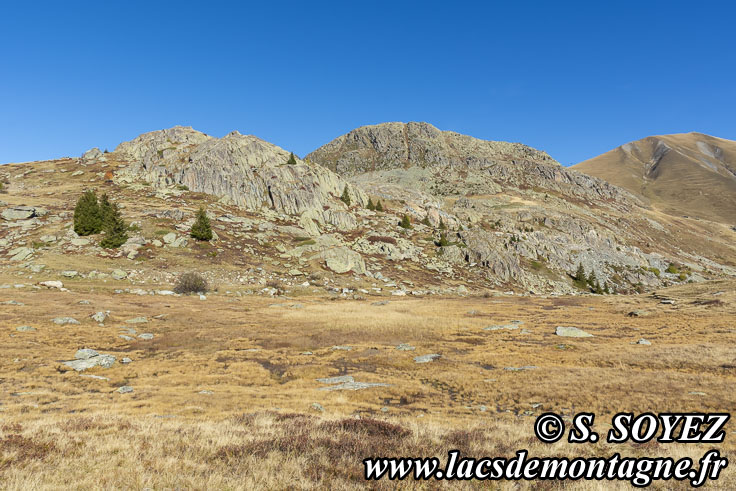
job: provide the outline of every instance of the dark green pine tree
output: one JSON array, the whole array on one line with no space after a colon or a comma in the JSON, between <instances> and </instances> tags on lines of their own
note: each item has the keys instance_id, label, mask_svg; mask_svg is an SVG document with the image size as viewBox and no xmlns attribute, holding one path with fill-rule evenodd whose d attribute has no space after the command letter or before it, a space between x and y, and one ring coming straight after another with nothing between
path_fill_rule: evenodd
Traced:
<instances>
[{"instance_id":1,"label":"dark green pine tree","mask_svg":"<svg viewBox=\"0 0 736 491\"><path fill-rule=\"evenodd\" d=\"M102 218L96 194L94 190L86 190L78 200L74 212L74 231L81 236L85 236L99 233L102 229Z\"/></svg>"},{"instance_id":2,"label":"dark green pine tree","mask_svg":"<svg viewBox=\"0 0 736 491\"><path fill-rule=\"evenodd\" d=\"M597 279L594 271L592 270L591 270L587 279L587 284L592 288L594 288L596 283L597 283Z\"/></svg>"},{"instance_id":3,"label":"dark green pine tree","mask_svg":"<svg viewBox=\"0 0 736 491\"><path fill-rule=\"evenodd\" d=\"M378 212L383 212L384 210L384 209L380 200L379 200L377 204L376 205L375 210Z\"/></svg>"},{"instance_id":4,"label":"dark green pine tree","mask_svg":"<svg viewBox=\"0 0 736 491\"><path fill-rule=\"evenodd\" d=\"M191 229L190 234L195 240L208 241L212 239L213 235L209 219L204 208L205 207L200 207L197 213L196 219Z\"/></svg>"},{"instance_id":5,"label":"dark green pine tree","mask_svg":"<svg viewBox=\"0 0 736 491\"><path fill-rule=\"evenodd\" d=\"M376 209L376 208L370 197L369 196L369 200L367 205L367 209L373 211Z\"/></svg>"},{"instance_id":6,"label":"dark green pine tree","mask_svg":"<svg viewBox=\"0 0 736 491\"><path fill-rule=\"evenodd\" d=\"M347 184L346 184L344 188L344 190L340 199L345 203L348 207L351 206L351 200Z\"/></svg>"},{"instance_id":7,"label":"dark green pine tree","mask_svg":"<svg viewBox=\"0 0 736 491\"><path fill-rule=\"evenodd\" d=\"M290 165L296 165L297 163L294 155L293 152L290 155L289 159L287 160L287 164Z\"/></svg>"},{"instance_id":8,"label":"dark green pine tree","mask_svg":"<svg viewBox=\"0 0 736 491\"><path fill-rule=\"evenodd\" d=\"M586 273L583 265L580 263L578 267L575 275L575 279L580 282L586 282L587 278L586 277Z\"/></svg>"},{"instance_id":9,"label":"dark green pine tree","mask_svg":"<svg viewBox=\"0 0 736 491\"><path fill-rule=\"evenodd\" d=\"M440 217L440 221L439 228L441 230L446 230L446 226L443 220Z\"/></svg>"},{"instance_id":10,"label":"dark green pine tree","mask_svg":"<svg viewBox=\"0 0 736 491\"><path fill-rule=\"evenodd\" d=\"M128 240L127 229L127 225L124 221L116 204L112 203L110 206L109 216L106 221L105 226L105 235L103 239L100 243L100 246L106 248L117 248L124 244Z\"/></svg>"},{"instance_id":11,"label":"dark green pine tree","mask_svg":"<svg viewBox=\"0 0 736 491\"><path fill-rule=\"evenodd\" d=\"M584 266L580 263L575 274L574 279L574 285L581 289L585 289L587 285L587 278Z\"/></svg>"},{"instance_id":12,"label":"dark green pine tree","mask_svg":"<svg viewBox=\"0 0 736 491\"><path fill-rule=\"evenodd\" d=\"M404 214L401 221L399 225L403 228L406 229L412 229L410 217L408 215Z\"/></svg>"},{"instance_id":13,"label":"dark green pine tree","mask_svg":"<svg viewBox=\"0 0 736 491\"><path fill-rule=\"evenodd\" d=\"M114 205L110 202L108 197L106 193L101 196L99 201L99 205L100 215L102 222L102 230L105 230L109 223L113 219L114 211Z\"/></svg>"},{"instance_id":14,"label":"dark green pine tree","mask_svg":"<svg viewBox=\"0 0 736 491\"><path fill-rule=\"evenodd\" d=\"M440 234L440 238L437 244L440 247L445 247L450 245L445 233L444 232Z\"/></svg>"}]
</instances>

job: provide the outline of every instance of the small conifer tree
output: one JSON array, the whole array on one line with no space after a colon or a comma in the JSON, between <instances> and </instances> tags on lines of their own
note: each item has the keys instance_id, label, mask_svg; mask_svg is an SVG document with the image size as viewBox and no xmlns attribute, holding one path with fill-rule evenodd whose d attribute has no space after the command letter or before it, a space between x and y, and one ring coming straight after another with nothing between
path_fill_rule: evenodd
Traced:
<instances>
[{"instance_id":1,"label":"small conifer tree","mask_svg":"<svg viewBox=\"0 0 736 491\"><path fill-rule=\"evenodd\" d=\"M446 226L443 220L440 217L440 221L439 228L441 230L446 230Z\"/></svg>"},{"instance_id":2,"label":"small conifer tree","mask_svg":"<svg viewBox=\"0 0 736 491\"><path fill-rule=\"evenodd\" d=\"M399 225L403 228L406 229L412 229L410 217L408 215L404 214L401 221Z\"/></svg>"},{"instance_id":3,"label":"small conifer tree","mask_svg":"<svg viewBox=\"0 0 736 491\"><path fill-rule=\"evenodd\" d=\"M109 215L105 223L105 235L100 243L101 247L108 248L117 248L124 244L128 239L127 230L127 226L123 219L117 206L118 205L108 203L109 207Z\"/></svg>"},{"instance_id":4,"label":"small conifer tree","mask_svg":"<svg viewBox=\"0 0 736 491\"><path fill-rule=\"evenodd\" d=\"M597 283L597 279L594 271L592 270L591 270L587 279L587 284L592 288L594 288L596 283Z\"/></svg>"},{"instance_id":5,"label":"small conifer tree","mask_svg":"<svg viewBox=\"0 0 736 491\"><path fill-rule=\"evenodd\" d=\"M349 195L347 184L346 184L344 188L344 190L340 199L349 207L351 205L351 201L350 194Z\"/></svg>"},{"instance_id":6,"label":"small conifer tree","mask_svg":"<svg viewBox=\"0 0 736 491\"><path fill-rule=\"evenodd\" d=\"M102 218L96 194L93 190L86 190L78 200L74 212L74 231L81 236L85 236L99 233L102 229Z\"/></svg>"},{"instance_id":7,"label":"small conifer tree","mask_svg":"<svg viewBox=\"0 0 736 491\"><path fill-rule=\"evenodd\" d=\"M574 285L581 289L585 289L587 285L587 278L584 266L580 263L575 274L574 279Z\"/></svg>"},{"instance_id":8,"label":"small conifer tree","mask_svg":"<svg viewBox=\"0 0 736 491\"><path fill-rule=\"evenodd\" d=\"M369 200L367 205L367 209L373 211L376 209L376 208L370 197L369 196Z\"/></svg>"},{"instance_id":9,"label":"small conifer tree","mask_svg":"<svg viewBox=\"0 0 736 491\"><path fill-rule=\"evenodd\" d=\"M440 234L440 238L437 244L440 247L445 247L450 245L445 233L444 232Z\"/></svg>"},{"instance_id":10,"label":"small conifer tree","mask_svg":"<svg viewBox=\"0 0 736 491\"><path fill-rule=\"evenodd\" d=\"M422 224L427 226L431 226L428 216L429 215L426 215L421 222Z\"/></svg>"},{"instance_id":11,"label":"small conifer tree","mask_svg":"<svg viewBox=\"0 0 736 491\"><path fill-rule=\"evenodd\" d=\"M204 208L205 207L200 207L197 213L195 221L191 229L190 234L194 239L202 241L208 241L212 239L213 235L209 219Z\"/></svg>"},{"instance_id":12,"label":"small conifer tree","mask_svg":"<svg viewBox=\"0 0 736 491\"><path fill-rule=\"evenodd\" d=\"M105 230L108 224L113 217L114 211L114 205L110 201L107 194L103 194L99 201L99 205L100 215L102 222L102 229Z\"/></svg>"},{"instance_id":13,"label":"small conifer tree","mask_svg":"<svg viewBox=\"0 0 736 491\"><path fill-rule=\"evenodd\" d=\"M585 282L586 280L586 275L585 271L584 266L580 263L576 272L575 277L576 280L581 282Z\"/></svg>"},{"instance_id":14,"label":"small conifer tree","mask_svg":"<svg viewBox=\"0 0 736 491\"><path fill-rule=\"evenodd\" d=\"M297 163L294 155L293 152L290 155L289 159L287 160L287 164L290 165L296 165Z\"/></svg>"},{"instance_id":15,"label":"small conifer tree","mask_svg":"<svg viewBox=\"0 0 736 491\"><path fill-rule=\"evenodd\" d=\"M380 200L379 200L375 207L375 210L378 212L383 212L384 210L384 209Z\"/></svg>"}]
</instances>

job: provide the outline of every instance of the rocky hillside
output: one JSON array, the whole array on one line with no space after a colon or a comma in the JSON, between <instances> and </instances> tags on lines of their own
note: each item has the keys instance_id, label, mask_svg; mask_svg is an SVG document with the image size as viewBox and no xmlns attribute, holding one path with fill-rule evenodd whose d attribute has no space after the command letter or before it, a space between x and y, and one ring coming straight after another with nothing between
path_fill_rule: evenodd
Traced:
<instances>
[{"instance_id":1,"label":"rocky hillside","mask_svg":"<svg viewBox=\"0 0 736 491\"><path fill-rule=\"evenodd\" d=\"M380 164L368 172L365 160L357 159L358 169L347 169L335 162L349 162L335 150L323 161L324 148L340 149L346 137L290 164L290 153L256 137L233 132L219 139L182 126L144 134L107 154L94 149L77 158L1 166L0 275L22 277L33 282L73 281L123 292L168 294L178 274L196 269L221 290L234 295L313 294L320 292L336 296L462 294L469 292L557 294L586 292L590 289L571 278L581 265L611 291L642 291L664 285L734 275L734 231L707 223L674 217L640 207L636 198L614 186L563 168L547 155L522 145L486 142L436 130L428 124L390 125L386 136L376 127L370 130L380 145L371 148ZM117 249L102 249L99 236L78 237L73 230L72 217L76 199L89 188L108 195L120 208L130 228L128 241ZM198 207L206 206L216 237L210 242L194 241L188 234ZM412 149L402 164L392 160L396 127L407 138L397 148ZM382 203L383 211L369 210L368 201ZM411 218L410 228L398 226L404 216ZM422 154L421 164L413 164L412 156Z\"/></svg>"},{"instance_id":2,"label":"rocky hillside","mask_svg":"<svg viewBox=\"0 0 736 491\"><path fill-rule=\"evenodd\" d=\"M604 179L628 190L656 208L672 214L693 216L703 219L718 221L732 225L736 225L736 141L728 140L697 133L689 133L647 137L639 141L630 142L599 156L572 167L581 172Z\"/></svg>"},{"instance_id":3,"label":"rocky hillside","mask_svg":"<svg viewBox=\"0 0 736 491\"><path fill-rule=\"evenodd\" d=\"M353 229L357 225L339 198L347 185L354 201L360 206L368 203L364 193L348 184L339 176L319 166L309 165L298 159L294 165L288 165L289 152L251 135L246 136L234 131L219 140L189 128L175 127L170 129L143 134L132 141L120 144L115 151L116 157L130 164L117 178L118 182L132 182L137 179L142 179L161 189L174 185L217 196L225 201L251 211L268 208L291 215L302 215L306 224L311 219L319 224L328 223L342 229ZM307 228L314 229L310 224Z\"/></svg>"},{"instance_id":4,"label":"rocky hillside","mask_svg":"<svg viewBox=\"0 0 736 491\"><path fill-rule=\"evenodd\" d=\"M493 277L534 288L544 285L560 290L559 280L572 274L579 263L598 277L619 285L649 285L661 282L658 272L668 269L672 263L691 260L678 255L687 239L667 236L669 227L659 217L642 207L643 203L629 192L600 179L566 169L545 153L520 144L479 140L465 135L440 130L426 123L387 123L355 129L307 155L307 159L334 170L364 189L372 196L399 202L401 211L436 228L442 224L453 230L458 246L443 247L444 254L471 268L489 268Z\"/></svg>"},{"instance_id":5,"label":"rocky hillside","mask_svg":"<svg viewBox=\"0 0 736 491\"><path fill-rule=\"evenodd\" d=\"M502 187L543 188L547 191L573 195L586 199L608 199L620 204L636 202L628 193L599 179L589 177L566 169L546 153L518 143L482 140L450 131L441 131L430 124L422 122L399 123L395 122L361 127L339 137L307 155L306 159L320 164L344 176L365 175L364 184L371 180L380 183L399 181L435 195L465 195L469 190L476 194L499 191Z\"/></svg>"}]
</instances>

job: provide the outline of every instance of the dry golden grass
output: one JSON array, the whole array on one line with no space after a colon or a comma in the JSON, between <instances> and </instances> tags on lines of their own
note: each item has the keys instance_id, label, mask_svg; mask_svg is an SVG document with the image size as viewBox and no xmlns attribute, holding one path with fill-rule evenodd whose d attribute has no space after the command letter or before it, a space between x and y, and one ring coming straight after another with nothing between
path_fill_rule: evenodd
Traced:
<instances>
[{"instance_id":1,"label":"dry golden grass","mask_svg":"<svg viewBox=\"0 0 736 491\"><path fill-rule=\"evenodd\" d=\"M363 487L361 460L370 450L392 456L444 456L453 447L476 456L512 455L516 449L527 448L532 455L679 455L702 456L705 447L674 445L542 445L533 436L533 422L540 413L551 410L569 416L585 410L597 413L596 429L603 434L614 412L730 411L736 401L735 288L728 282L681 286L662 292L678 303L664 306L654 296L567 297L545 298L522 297L402 298L381 306L369 301L335 300L306 296L295 299L210 295L205 302L194 296L172 297L113 294L105 288L81 294L86 282L71 283L72 292L28 288L0 290L0 301L17 300L24 306L3 305L0 320L4 333L0 360L2 399L0 478L8 489L171 488L208 489ZM85 371L110 380L89 379L61 367L81 347L134 359L131 364ZM358 381L391 384L358 391L324 391L316 378L350 374ZM553 334L557 325L576 326L596 335L588 339L562 338ZM153 341L124 341L121 326L155 334ZM720 453L734 457L733 424L729 424ZM523 320L522 328L512 331L485 331L486 326ZM428 364L415 364L414 356L438 352L443 357ZM73 316L82 324L58 326L50 321L55 316ZM724 490L736 485L730 467L717 484ZM101 310L112 311L102 328L88 315ZM147 316L148 324L127 324L126 319ZM649 316L629 318L628 311L646 309ZM132 395L115 392L122 384L134 387ZM415 351L397 351L399 342L417 347ZM34 326L37 332L16 332L19 325ZM536 366L527 371L505 371L505 367ZM570 484L545 484L548 489L569 488ZM650 339L652 346L631 344L641 338ZM385 481L370 486L389 488L396 484ZM375 419L401 427L395 428L369 422ZM610 488L606 485L575 485L579 488ZM324 406L324 414L313 410L313 402ZM334 350L332 346L351 346L351 351ZM434 489L438 482L421 484Z\"/></svg>"},{"instance_id":2,"label":"dry golden grass","mask_svg":"<svg viewBox=\"0 0 736 491\"><path fill-rule=\"evenodd\" d=\"M0 462L4 489L243 489L347 489L442 488L487 488L487 484L475 482L411 482L371 481L369 487L364 480L362 459L379 455L438 457L444 463L451 448L468 457L502 456L513 457L517 449L526 449L535 456L590 457L620 452L628 456L699 458L709 448L699 445L672 444L574 446L566 443L543 445L530 436L528 427L521 422L481 419L469 424L424 424L408 418L380 419L324 418L294 413L261 412L249 413L218 421L162 419L150 416L123 416L106 413L90 416L48 416L0 427L3 457ZM522 487L538 489L628 489L624 483L569 483L539 482ZM723 489L730 489L736 482L726 474L716 483ZM495 484L498 489L517 489L512 483ZM664 485L654 485L654 489L671 489L671 482Z\"/></svg>"}]
</instances>

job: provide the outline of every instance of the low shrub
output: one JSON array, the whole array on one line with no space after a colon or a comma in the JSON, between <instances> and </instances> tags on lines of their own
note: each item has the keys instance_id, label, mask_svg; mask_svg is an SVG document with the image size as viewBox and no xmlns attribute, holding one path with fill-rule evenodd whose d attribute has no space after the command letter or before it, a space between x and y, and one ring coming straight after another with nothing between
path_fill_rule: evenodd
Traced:
<instances>
[{"instance_id":1,"label":"low shrub","mask_svg":"<svg viewBox=\"0 0 736 491\"><path fill-rule=\"evenodd\" d=\"M175 286L174 291L179 294L204 293L208 291L208 284L204 277L197 273L193 272L189 272L182 275Z\"/></svg>"},{"instance_id":2,"label":"low shrub","mask_svg":"<svg viewBox=\"0 0 736 491\"><path fill-rule=\"evenodd\" d=\"M380 242L394 245L398 244L395 238L386 236L371 236L366 239L371 243L375 243Z\"/></svg>"}]
</instances>

